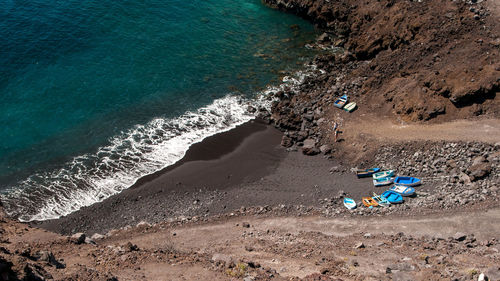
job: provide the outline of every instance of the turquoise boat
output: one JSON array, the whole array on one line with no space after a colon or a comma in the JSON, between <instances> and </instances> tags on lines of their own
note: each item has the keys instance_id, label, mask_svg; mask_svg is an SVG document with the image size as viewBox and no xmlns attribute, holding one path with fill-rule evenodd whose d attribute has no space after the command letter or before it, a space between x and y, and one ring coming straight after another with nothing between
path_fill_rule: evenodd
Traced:
<instances>
[{"instance_id":1,"label":"turquoise boat","mask_svg":"<svg viewBox=\"0 0 500 281\"><path fill-rule=\"evenodd\" d=\"M375 173L372 175L373 179L377 179L381 178L392 177L394 176L394 171L392 170L387 170L389 171L384 171Z\"/></svg>"},{"instance_id":2,"label":"turquoise boat","mask_svg":"<svg viewBox=\"0 0 500 281\"><path fill-rule=\"evenodd\" d=\"M381 196L374 193L372 198L378 203L378 205L385 207L389 207L391 203L384 197Z\"/></svg>"},{"instance_id":3,"label":"turquoise boat","mask_svg":"<svg viewBox=\"0 0 500 281\"><path fill-rule=\"evenodd\" d=\"M394 183L395 185L412 186L417 186L421 184L422 183L421 179L416 178L412 177L397 177L394 179Z\"/></svg>"},{"instance_id":4,"label":"turquoise boat","mask_svg":"<svg viewBox=\"0 0 500 281\"><path fill-rule=\"evenodd\" d=\"M383 193L382 194L381 196L385 198L392 204L398 204L403 202L403 198L401 194L395 192L390 190L388 190Z\"/></svg>"},{"instance_id":5,"label":"turquoise boat","mask_svg":"<svg viewBox=\"0 0 500 281\"><path fill-rule=\"evenodd\" d=\"M344 95L339 98L334 102L334 106L340 108L345 107L343 106L347 103L348 99L348 96L344 94Z\"/></svg>"}]
</instances>

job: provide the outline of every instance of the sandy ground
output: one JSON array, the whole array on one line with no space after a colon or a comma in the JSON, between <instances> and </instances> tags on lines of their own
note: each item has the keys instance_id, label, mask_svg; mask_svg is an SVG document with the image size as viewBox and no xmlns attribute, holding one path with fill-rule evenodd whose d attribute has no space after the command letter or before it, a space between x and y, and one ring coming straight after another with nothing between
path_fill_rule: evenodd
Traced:
<instances>
[{"instance_id":1,"label":"sandy ground","mask_svg":"<svg viewBox=\"0 0 500 281\"><path fill-rule=\"evenodd\" d=\"M374 122L374 117L367 114L362 114L359 118L345 122L345 138L355 135L364 135L373 137L380 141L412 141L416 140L445 141L476 141L490 143L495 143L500 142L500 119L461 120L437 124L417 124L413 123L409 124L402 122L397 123L388 119L384 119Z\"/></svg>"},{"instance_id":2,"label":"sandy ground","mask_svg":"<svg viewBox=\"0 0 500 281\"><path fill-rule=\"evenodd\" d=\"M445 268L453 276L468 278L498 265L500 245L494 244L487 246L488 241L500 240L500 209L495 208L486 211L470 212L458 212L444 216L438 215L414 218L394 217L346 218L325 218L316 216L296 217L261 217L257 216L223 217L210 222L181 224L171 223L162 223L153 226L145 225L114 231L111 236L96 241L97 245L85 244L71 248L58 235L40 230L22 233L11 239L8 248L20 243L36 245L36 249L48 247L58 259L63 259L66 265L65 274L72 271L79 272L83 268L107 272L121 280L235 280L230 267L216 267L218 260L256 264L260 270L245 269L245 275L267 279L286 280L290 278L304 278L324 271L323 277L346 280L392 280L404 277L408 280L449 280L454 279L444 273ZM458 232L473 238L465 241L478 241L470 244L455 241ZM411 268L387 273L387 268L397 268L399 263ZM49 272L56 278L62 278L61 272L53 268ZM129 242L139 249L132 251L123 250Z\"/></svg>"}]
</instances>

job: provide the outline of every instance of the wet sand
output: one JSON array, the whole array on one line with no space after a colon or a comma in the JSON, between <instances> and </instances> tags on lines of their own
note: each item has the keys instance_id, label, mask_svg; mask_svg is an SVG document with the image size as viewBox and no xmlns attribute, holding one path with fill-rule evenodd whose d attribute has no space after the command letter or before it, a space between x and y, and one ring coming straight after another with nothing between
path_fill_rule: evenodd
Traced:
<instances>
[{"instance_id":1,"label":"wet sand","mask_svg":"<svg viewBox=\"0 0 500 281\"><path fill-rule=\"evenodd\" d=\"M230 131L212 136L199 143L192 146L181 161L156 173L143 178L130 188L103 201L56 220L32 223L33 225L64 234L79 232L94 233L105 233L111 229L136 224L141 221L153 223L180 216L200 216L224 213L244 207L286 204L295 205L317 206L320 199L336 196L341 189L351 196L360 197L372 188L370 180L359 180L351 173L336 172L330 173L331 168L336 166L343 170L338 161L325 159L322 155L312 157L303 155L299 152L287 152L280 144L282 133L273 127L262 122L253 120Z\"/></svg>"}]
</instances>

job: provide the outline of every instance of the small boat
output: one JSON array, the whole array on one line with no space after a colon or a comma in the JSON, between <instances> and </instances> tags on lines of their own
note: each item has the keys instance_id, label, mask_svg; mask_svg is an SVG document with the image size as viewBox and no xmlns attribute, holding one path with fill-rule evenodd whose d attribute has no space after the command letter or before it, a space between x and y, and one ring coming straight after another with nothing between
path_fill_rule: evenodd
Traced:
<instances>
[{"instance_id":1,"label":"small boat","mask_svg":"<svg viewBox=\"0 0 500 281\"><path fill-rule=\"evenodd\" d=\"M348 101L348 97L347 95L343 95L334 102L334 106L339 107L337 108L342 108L347 102Z\"/></svg>"},{"instance_id":2,"label":"small boat","mask_svg":"<svg viewBox=\"0 0 500 281\"><path fill-rule=\"evenodd\" d=\"M387 170L389 171L384 171L375 173L372 175L373 179L383 178L388 177L393 177L394 175L394 171L392 170Z\"/></svg>"},{"instance_id":3,"label":"small boat","mask_svg":"<svg viewBox=\"0 0 500 281\"><path fill-rule=\"evenodd\" d=\"M415 188L407 186L399 185L395 185L388 190L390 190L400 194L403 196L410 196L414 194L415 192Z\"/></svg>"},{"instance_id":4,"label":"small boat","mask_svg":"<svg viewBox=\"0 0 500 281\"><path fill-rule=\"evenodd\" d=\"M362 197L362 201L365 206L368 207L374 207L378 206L378 203L371 197Z\"/></svg>"},{"instance_id":5,"label":"small boat","mask_svg":"<svg viewBox=\"0 0 500 281\"><path fill-rule=\"evenodd\" d=\"M348 209L355 209L357 206L354 200L350 198L344 198L343 202L345 207Z\"/></svg>"},{"instance_id":6,"label":"small boat","mask_svg":"<svg viewBox=\"0 0 500 281\"><path fill-rule=\"evenodd\" d=\"M355 110L357 106L358 105L354 102L352 102L348 103L347 105L345 105L343 109L348 112L351 112Z\"/></svg>"},{"instance_id":7,"label":"small boat","mask_svg":"<svg viewBox=\"0 0 500 281\"><path fill-rule=\"evenodd\" d=\"M378 205L385 207L389 207L390 205L390 203L386 198L376 194L377 193L374 193L372 198L378 203Z\"/></svg>"},{"instance_id":8,"label":"small boat","mask_svg":"<svg viewBox=\"0 0 500 281\"><path fill-rule=\"evenodd\" d=\"M375 179L373 181L374 186L383 186L392 184L394 178L390 177L385 177L381 178Z\"/></svg>"},{"instance_id":9,"label":"small boat","mask_svg":"<svg viewBox=\"0 0 500 281\"><path fill-rule=\"evenodd\" d=\"M403 202L403 198L400 194L390 190L388 190L381 194L381 197L383 197L387 199L391 204L396 204L401 203Z\"/></svg>"},{"instance_id":10,"label":"small boat","mask_svg":"<svg viewBox=\"0 0 500 281\"><path fill-rule=\"evenodd\" d=\"M356 174L358 178L368 177L377 172L380 171L380 168L372 168L368 169L362 170L358 170L357 169Z\"/></svg>"},{"instance_id":11,"label":"small boat","mask_svg":"<svg viewBox=\"0 0 500 281\"><path fill-rule=\"evenodd\" d=\"M422 181L420 179L412 177L396 177L394 180L394 184L398 185L411 186L416 186L420 185Z\"/></svg>"}]
</instances>

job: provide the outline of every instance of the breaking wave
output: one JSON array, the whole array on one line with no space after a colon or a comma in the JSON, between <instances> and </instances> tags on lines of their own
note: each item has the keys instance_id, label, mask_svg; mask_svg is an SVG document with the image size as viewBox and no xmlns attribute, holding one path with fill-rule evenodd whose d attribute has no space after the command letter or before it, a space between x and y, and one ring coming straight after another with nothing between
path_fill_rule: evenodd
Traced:
<instances>
[{"instance_id":1,"label":"breaking wave","mask_svg":"<svg viewBox=\"0 0 500 281\"><path fill-rule=\"evenodd\" d=\"M181 159L191 145L215 134L227 131L256 117L247 110L250 105L258 108L263 107L270 110L272 100L268 93L285 87L292 88L301 83L308 72L299 72L292 77L286 76L279 87L270 88L253 99L246 99L239 96L229 95L193 112L187 112L181 116L172 119L156 118L144 125L138 125L110 139L109 145L100 148L94 153L85 154L74 158L59 169L34 174L10 188L0 196L6 212L11 216L23 221L56 219L105 199L130 187L139 179L173 164Z\"/></svg>"}]
</instances>

